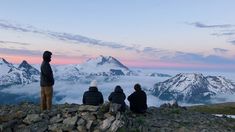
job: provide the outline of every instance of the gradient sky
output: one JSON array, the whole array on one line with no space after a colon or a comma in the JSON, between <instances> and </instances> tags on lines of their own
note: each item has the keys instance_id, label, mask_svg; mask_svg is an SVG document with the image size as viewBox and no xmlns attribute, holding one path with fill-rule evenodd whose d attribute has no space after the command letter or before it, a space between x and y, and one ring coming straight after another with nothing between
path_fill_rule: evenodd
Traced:
<instances>
[{"instance_id":1,"label":"gradient sky","mask_svg":"<svg viewBox=\"0 0 235 132\"><path fill-rule=\"evenodd\" d=\"M167 68L207 69L235 71L235 25L234 8L235 0L152 0L119 0L115 1L107 0L98 0L94 1L82 0L49 0L42 0L38 1L26 0L2 0L0 3L0 57L7 59L10 62L19 63L24 59L32 63L41 63L41 56L44 50L49 50L53 52L53 64L77 64L82 63L89 58L93 58L102 55L115 57L125 64L130 67Z\"/></svg>"}]
</instances>

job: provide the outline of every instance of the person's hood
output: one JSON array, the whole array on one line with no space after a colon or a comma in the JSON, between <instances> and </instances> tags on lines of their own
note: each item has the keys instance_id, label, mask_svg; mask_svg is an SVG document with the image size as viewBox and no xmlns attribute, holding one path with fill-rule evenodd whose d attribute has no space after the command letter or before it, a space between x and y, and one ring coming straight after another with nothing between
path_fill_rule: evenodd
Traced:
<instances>
[{"instance_id":1,"label":"person's hood","mask_svg":"<svg viewBox=\"0 0 235 132\"><path fill-rule=\"evenodd\" d=\"M116 87L114 92L122 93L123 91L123 89L122 88L117 86L118 87Z\"/></svg>"},{"instance_id":2,"label":"person's hood","mask_svg":"<svg viewBox=\"0 0 235 132\"><path fill-rule=\"evenodd\" d=\"M98 91L98 88L96 87L89 87L89 91Z\"/></svg>"},{"instance_id":3,"label":"person's hood","mask_svg":"<svg viewBox=\"0 0 235 132\"><path fill-rule=\"evenodd\" d=\"M98 81L94 80L90 83L90 87L97 87L97 82Z\"/></svg>"},{"instance_id":4,"label":"person's hood","mask_svg":"<svg viewBox=\"0 0 235 132\"><path fill-rule=\"evenodd\" d=\"M50 62L51 61L51 57L52 53L49 51L45 51L43 54L43 60L47 62Z\"/></svg>"}]
</instances>

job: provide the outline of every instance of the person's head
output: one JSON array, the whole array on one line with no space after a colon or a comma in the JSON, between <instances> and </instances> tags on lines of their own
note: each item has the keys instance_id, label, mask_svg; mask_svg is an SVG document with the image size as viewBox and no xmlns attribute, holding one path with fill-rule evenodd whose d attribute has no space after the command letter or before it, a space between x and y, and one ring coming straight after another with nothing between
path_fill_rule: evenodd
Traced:
<instances>
[{"instance_id":1,"label":"person's head","mask_svg":"<svg viewBox=\"0 0 235 132\"><path fill-rule=\"evenodd\" d=\"M120 88L122 87L118 85L116 86L114 91L117 92L123 92L122 88Z\"/></svg>"},{"instance_id":2,"label":"person's head","mask_svg":"<svg viewBox=\"0 0 235 132\"><path fill-rule=\"evenodd\" d=\"M141 85L139 84L135 84L134 87L135 91L141 91Z\"/></svg>"},{"instance_id":3,"label":"person's head","mask_svg":"<svg viewBox=\"0 0 235 132\"><path fill-rule=\"evenodd\" d=\"M97 87L97 82L98 81L94 80L92 82L91 80L90 87Z\"/></svg>"},{"instance_id":4,"label":"person's head","mask_svg":"<svg viewBox=\"0 0 235 132\"><path fill-rule=\"evenodd\" d=\"M51 57L52 53L49 51L44 51L43 56L43 60L47 62L50 62L51 61Z\"/></svg>"}]
</instances>

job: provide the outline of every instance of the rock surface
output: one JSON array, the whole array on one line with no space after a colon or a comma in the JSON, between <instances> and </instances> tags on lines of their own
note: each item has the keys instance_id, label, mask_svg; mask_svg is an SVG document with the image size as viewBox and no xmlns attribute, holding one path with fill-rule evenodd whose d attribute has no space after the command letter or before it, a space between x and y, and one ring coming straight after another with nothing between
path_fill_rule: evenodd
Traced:
<instances>
[{"instance_id":1,"label":"rock surface","mask_svg":"<svg viewBox=\"0 0 235 132\"><path fill-rule=\"evenodd\" d=\"M102 105L97 107L80 105L76 104L66 104L54 105L51 111L45 111L41 112L39 105L26 103L16 105L0 105L0 132L10 132L19 131L30 132L41 131L39 132L48 131L55 131L59 132L66 131L70 131L74 132L79 131L85 132L92 131L99 132L108 131L112 132L119 131L140 131L144 132L167 131L174 131L178 132L191 131L224 131L222 132L231 131L235 131L235 120L230 118L224 117L218 117L208 114L190 111L185 108L179 106L175 104L173 105L167 104L163 105L159 108L153 107L149 107L145 114L135 114L128 110L124 113L116 112L118 113L109 113L108 106L108 102Z\"/></svg>"}]
</instances>

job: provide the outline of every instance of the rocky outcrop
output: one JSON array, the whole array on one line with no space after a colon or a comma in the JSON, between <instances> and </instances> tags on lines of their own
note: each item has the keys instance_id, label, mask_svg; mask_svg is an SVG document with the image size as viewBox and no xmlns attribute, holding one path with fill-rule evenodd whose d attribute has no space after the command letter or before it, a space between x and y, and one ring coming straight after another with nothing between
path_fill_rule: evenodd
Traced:
<instances>
[{"instance_id":1,"label":"rocky outcrop","mask_svg":"<svg viewBox=\"0 0 235 132\"><path fill-rule=\"evenodd\" d=\"M98 132L105 131L115 131L119 128L123 126L124 122L121 119L122 116L119 112L115 113L109 113L109 103L106 103L101 106L77 105L79 104L65 104L57 105L53 106L52 111L45 111L41 112L39 106L33 104L25 103L18 105L4 105L0 106L0 131L33 131L31 132L38 131L80 131L84 132L89 131L94 131Z\"/></svg>"},{"instance_id":2,"label":"rocky outcrop","mask_svg":"<svg viewBox=\"0 0 235 132\"><path fill-rule=\"evenodd\" d=\"M45 111L41 112L39 105L27 103L16 105L0 105L0 131L12 132L17 131L22 132L40 132L47 131L60 132L64 131L75 132L77 131L82 132L94 131L95 132L103 132L110 131L108 132L123 131L141 131L145 132L150 131L150 132L161 131L174 131L178 132L187 131L235 131L235 120L228 118L217 117L209 114L194 112L188 110L184 107L181 107L176 103L172 105L170 104L164 104L159 108L153 107L149 107L145 114L135 114L128 110L124 113L116 112L109 112L109 103L106 103L100 106L93 106L73 104L64 104L54 105L51 111Z\"/></svg>"}]
</instances>

